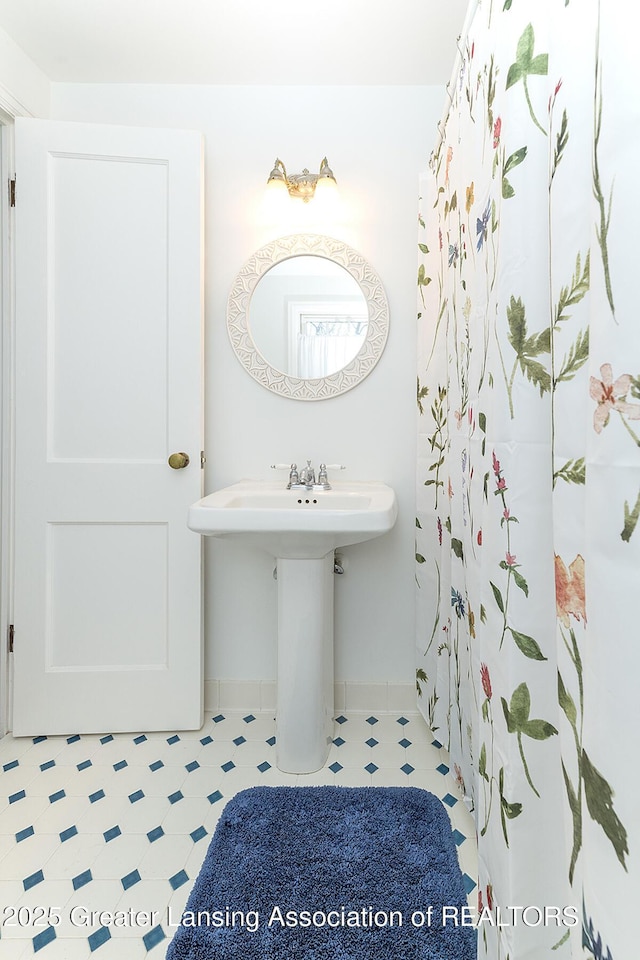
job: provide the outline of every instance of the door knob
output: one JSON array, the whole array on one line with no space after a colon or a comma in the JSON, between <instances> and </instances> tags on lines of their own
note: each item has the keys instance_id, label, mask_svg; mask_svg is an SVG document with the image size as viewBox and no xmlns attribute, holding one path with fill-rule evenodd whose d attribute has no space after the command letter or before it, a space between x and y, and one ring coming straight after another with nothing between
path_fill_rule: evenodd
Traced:
<instances>
[{"instance_id":1,"label":"door knob","mask_svg":"<svg viewBox=\"0 0 640 960\"><path fill-rule=\"evenodd\" d=\"M171 453L168 459L168 463L171 468L176 470L187 467L190 461L188 454L181 452Z\"/></svg>"}]
</instances>

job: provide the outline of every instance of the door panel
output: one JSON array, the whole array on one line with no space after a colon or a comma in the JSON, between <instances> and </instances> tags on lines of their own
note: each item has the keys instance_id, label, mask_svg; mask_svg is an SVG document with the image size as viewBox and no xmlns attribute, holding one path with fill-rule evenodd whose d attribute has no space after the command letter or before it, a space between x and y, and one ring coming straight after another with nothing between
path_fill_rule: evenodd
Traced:
<instances>
[{"instance_id":1,"label":"door panel","mask_svg":"<svg viewBox=\"0 0 640 960\"><path fill-rule=\"evenodd\" d=\"M199 133L22 120L16 122L16 172L20 185L16 209L16 551L13 731L15 735L198 728L202 720L201 552L200 540L186 528L187 505L201 496L202 386L202 138ZM174 450L189 453L189 467L173 471L166 462Z\"/></svg>"}]
</instances>

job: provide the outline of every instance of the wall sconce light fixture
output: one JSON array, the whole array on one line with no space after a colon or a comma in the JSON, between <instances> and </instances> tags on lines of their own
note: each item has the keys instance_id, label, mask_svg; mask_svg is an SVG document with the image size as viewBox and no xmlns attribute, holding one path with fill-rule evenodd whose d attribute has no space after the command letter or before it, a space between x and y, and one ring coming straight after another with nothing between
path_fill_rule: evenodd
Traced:
<instances>
[{"instance_id":1,"label":"wall sconce light fixture","mask_svg":"<svg viewBox=\"0 0 640 960\"><path fill-rule=\"evenodd\" d=\"M269 187L286 187L290 196L301 199L306 203L314 196L317 186L323 187L328 186L332 188L337 186L335 177L325 156L321 162L318 174L312 174L306 168L299 174L287 174L285 166L281 160L277 158L267 181Z\"/></svg>"}]
</instances>

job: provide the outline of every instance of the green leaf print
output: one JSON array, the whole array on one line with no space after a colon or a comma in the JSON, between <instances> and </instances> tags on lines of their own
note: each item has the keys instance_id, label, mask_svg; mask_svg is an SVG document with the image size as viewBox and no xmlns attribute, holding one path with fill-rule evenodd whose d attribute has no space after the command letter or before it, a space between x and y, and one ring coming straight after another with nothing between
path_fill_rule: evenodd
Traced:
<instances>
[{"instance_id":1,"label":"green leaf print","mask_svg":"<svg viewBox=\"0 0 640 960\"><path fill-rule=\"evenodd\" d=\"M507 159L503 168L502 185L502 193L503 199L509 199L515 195L515 191L507 179L506 174L512 169L523 162L527 153L527 147L525 146L510 155Z\"/></svg>"},{"instance_id":2,"label":"green leaf print","mask_svg":"<svg viewBox=\"0 0 640 960\"><path fill-rule=\"evenodd\" d=\"M577 714L577 709L575 703L565 687L560 673L558 670L558 701L568 720L572 727L576 730Z\"/></svg>"},{"instance_id":3,"label":"green leaf print","mask_svg":"<svg viewBox=\"0 0 640 960\"><path fill-rule=\"evenodd\" d=\"M634 508L630 511L629 504L626 500L624 506L624 527L621 533L621 540L628 542L633 534L640 518L640 491Z\"/></svg>"},{"instance_id":4,"label":"green leaf print","mask_svg":"<svg viewBox=\"0 0 640 960\"><path fill-rule=\"evenodd\" d=\"M546 328L538 333L529 335L527 327L525 307L521 298L516 299L512 294L507 310L508 340L517 355L509 379L503 364L503 371L507 388L511 418L514 416L512 393L514 381L518 366L529 381L540 389L540 396L551 390L551 375L544 365L535 358L551 352L551 328Z\"/></svg>"},{"instance_id":5,"label":"green leaf print","mask_svg":"<svg viewBox=\"0 0 640 960\"><path fill-rule=\"evenodd\" d=\"M554 382L554 387L560 382L572 380L578 370L582 367L589 357L589 328L579 333L575 342L570 349L568 354L563 360L561 370Z\"/></svg>"},{"instance_id":6,"label":"green leaf print","mask_svg":"<svg viewBox=\"0 0 640 960\"><path fill-rule=\"evenodd\" d=\"M556 136L556 146L554 150L554 154L551 178L552 181L569 139L567 114L565 109L563 113L560 131Z\"/></svg>"},{"instance_id":7,"label":"green leaf print","mask_svg":"<svg viewBox=\"0 0 640 960\"><path fill-rule=\"evenodd\" d=\"M590 287L590 251L588 251L585 258L583 267L579 251L576 257L575 271L572 276L570 285L561 288L554 320L554 329L557 329L559 324L569 319L570 315L565 312L568 307L576 305L584 298Z\"/></svg>"},{"instance_id":8,"label":"green leaf print","mask_svg":"<svg viewBox=\"0 0 640 960\"><path fill-rule=\"evenodd\" d=\"M555 472L553 477L554 483L557 479L561 479L568 483L572 483L580 485L584 485L586 480L586 471L584 458L577 458L579 459L567 461L559 470Z\"/></svg>"},{"instance_id":9,"label":"green leaf print","mask_svg":"<svg viewBox=\"0 0 640 960\"><path fill-rule=\"evenodd\" d=\"M533 27L530 23L523 32L517 44L516 59L509 69L506 84L506 90L522 79L527 103L532 120L546 137L546 132L537 119L533 110L528 87L528 77L536 75L548 75L548 54L540 54L534 57L534 50L535 40Z\"/></svg>"},{"instance_id":10,"label":"green leaf print","mask_svg":"<svg viewBox=\"0 0 640 960\"><path fill-rule=\"evenodd\" d=\"M538 644L535 639L519 632L510 627L507 627L520 651L528 658L539 661L546 661L548 658L544 656Z\"/></svg>"},{"instance_id":11,"label":"green leaf print","mask_svg":"<svg viewBox=\"0 0 640 960\"><path fill-rule=\"evenodd\" d=\"M516 734L520 753L526 778L533 792L540 798L540 795L532 781L526 760L522 740L523 735L539 741L545 740L558 733L557 729L549 722L541 719L529 719L531 705L530 694L527 684L523 682L514 690L509 706L503 697L501 701L508 732Z\"/></svg>"},{"instance_id":12,"label":"green leaf print","mask_svg":"<svg viewBox=\"0 0 640 960\"><path fill-rule=\"evenodd\" d=\"M628 852L627 835L626 830L613 809L613 792L607 781L591 763L585 749L582 753L582 769L584 778L585 794L588 811L593 820L600 824L614 848L619 861L626 870L625 856Z\"/></svg>"}]
</instances>

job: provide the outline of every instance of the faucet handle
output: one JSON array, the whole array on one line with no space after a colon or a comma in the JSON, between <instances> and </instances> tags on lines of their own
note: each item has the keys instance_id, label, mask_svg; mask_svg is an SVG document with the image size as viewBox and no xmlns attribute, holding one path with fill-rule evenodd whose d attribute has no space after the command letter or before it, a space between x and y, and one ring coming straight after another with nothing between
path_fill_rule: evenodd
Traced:
<instances>
[{"instance_id":1,"label":"faucet handle","mask_svg":"<svg viewBox=\"0 0 640 960\"><path fill-rule=\"evenodd\" d=\"M342 470L346 469L346 465L340 464L324 464L325 468L325 469L334 470Z\"/></svg>"}]
</instances>

